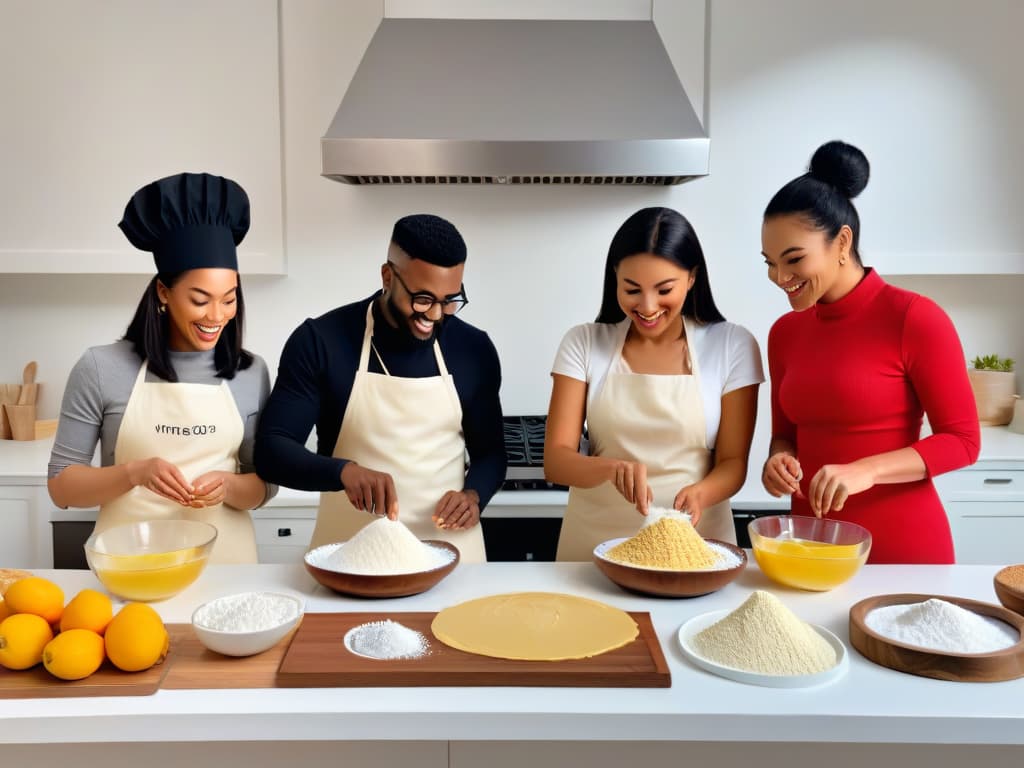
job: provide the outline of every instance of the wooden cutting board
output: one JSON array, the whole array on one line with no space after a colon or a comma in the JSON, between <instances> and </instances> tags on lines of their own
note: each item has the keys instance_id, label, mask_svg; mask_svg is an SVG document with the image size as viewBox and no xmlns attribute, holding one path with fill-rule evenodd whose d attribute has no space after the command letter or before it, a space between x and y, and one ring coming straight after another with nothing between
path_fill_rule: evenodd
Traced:
<instances>
[{"instance_id":1,"label":"wooden cutting board","mask_svg":"<svg viewBox=\"0 0 1024 768\"><path fill-rule=\"evenodd\" d=\"M167 628L170 634L174 655L160 687L164 689L237 689L268 688L276 687L275 679L278 667L294 633L287 636L271 649L262 653L246 657L230 657L208 650L200 642L189 624L168 624Z\"/></svg>"},{"instance_id":2,"label":"wooden cutting board","mask_svg":"<svg viewBox=\"0 0 1024 768\"><path fill-rule=\"evenodd\" d=\"M14 671L0 667L0 699L13 699L113 696L132 696L151 695L157 690L173 659L174 652L173 645L171 651L163 663L140 672L130 673L121 671L107 661L90 677L76 681L65 681L55 678L40 664L28 670Z\"/></svg>"},{"instance_id":3,"label":"wooden cutting board","mask_svg":"<svg viewBox=\"0 0 1024 768\"><path fill-rule=\"evenodd\" d=\"M648 612L633 612L629 614L639 626L639 637L626 646L589 659L562 661L522 661L498 659L468 653L448 647L433 637L430 626L436 612L411 613L342 613L306 614L282 660L275 681L280 687L500 686L617 687L671 687L671 675ZM429 654L416 659L378 660L355 655L345 648L343 638L348 630L364 623L389 619L422 633L430 642Z\"/></svg>"}]
</instances>

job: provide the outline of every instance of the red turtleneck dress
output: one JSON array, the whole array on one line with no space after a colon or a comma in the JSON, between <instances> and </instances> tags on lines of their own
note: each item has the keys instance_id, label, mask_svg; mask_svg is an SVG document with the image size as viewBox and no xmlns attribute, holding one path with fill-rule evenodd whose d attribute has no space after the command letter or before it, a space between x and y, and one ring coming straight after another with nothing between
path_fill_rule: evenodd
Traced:
<instances>
[{"instance_id":1,"label":"red turtleneck dress","mask_svg":"<svg viewBox=\"0 0 1024 768\"><path fill-rule=\"evenodd\" d=\"M792 441L803 472L801 489L806 496L810 481L823 464L841 464L910 446L922 456L929 478L914 482L879 485L849 498L842 511L829 513L830 518L856 522L871 531L873 541L869 563L954 563L954 551L948 520L930 477L974 463L981 444L978 417L959 338L947 314L930 299L886 283L871 268L852 292L836 302L786 314L773 324L768 342L774 436ZM792 514L813 515L805 498L792 497ZM921 440L922 415L927 414L933 434Z\"/></svg>"}]
</instances>

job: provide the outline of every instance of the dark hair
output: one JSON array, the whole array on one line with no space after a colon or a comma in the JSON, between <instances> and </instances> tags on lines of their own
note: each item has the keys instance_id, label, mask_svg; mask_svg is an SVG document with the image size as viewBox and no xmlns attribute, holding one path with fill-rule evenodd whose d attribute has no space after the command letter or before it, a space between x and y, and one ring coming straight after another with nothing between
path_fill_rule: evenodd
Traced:
<instances>
[{"instance_id":1,"label":"dark hair","mask_svg":"<svg viewBox=\"0 0 1024 768\"><path fill-rule=\"evenodd\" d=\"M466 261L467 251L466 245L461 235L452 223L441 217L430 214L413 214L399 219L394 225L391 241L412 258L443 267L453 267Z\"/></svg>"},{"instance_id":2,"label":"dark hair","mask_svg":"<svg viewBox=\"0 0 1024 768\"><path fill-rule=\"evenodd\" d=\"M867 185L870 170L867 158L860 149L840 141L830 141L820 146L813 155L808 172L790 181L773 196L764 212L764 219L780 215L797 214L809 221L814 227L826 233L830 242L837 236L843 225L849 226L852 232L852 254L858 264L862 264L859 248L859 215L852 201Z\"/></svg>"},{"instance_id":3,"label":"dark hair","mask_svg":"<svg viewBox=\"0 0 1024 768\"><path fill-rule=\"evenodd\" d=\"M704 254L694 229L684 216L673 209L662 207L652 207L639 210L628 218L617 231L611 242L605 268L602 303L596 322L615 323L624 319L625 315L618 303L616 270L623 260L633 255L650 254L664 258L693 273L694 283L684 301L681 314L702 323L720 322L726 320L715 304L711 291Z\"/></svg>"},{"instance_id":4,"label":"dark hair","mask_svg":"<svg viewBox=\"0 0 1024 768\"><path fill-rule=\"evenodd\" d=\"M135 313L122 339L132 342L135 353L142 359L148 361L148 369L165 381L177 383L178 379L169 355L169 315L159 311L160 303L157 291L157 281L163 283L165 287L172 288L186 272L159 274L153 277L142 296ZM240 275L236 291L237 310L234 318L225 325L215 347L214 360L218 377L232 380L236 371L247 369L253 362L253 355L242 348L242 329L244 322L244 303Z\"/></svg>"}]
</instances>

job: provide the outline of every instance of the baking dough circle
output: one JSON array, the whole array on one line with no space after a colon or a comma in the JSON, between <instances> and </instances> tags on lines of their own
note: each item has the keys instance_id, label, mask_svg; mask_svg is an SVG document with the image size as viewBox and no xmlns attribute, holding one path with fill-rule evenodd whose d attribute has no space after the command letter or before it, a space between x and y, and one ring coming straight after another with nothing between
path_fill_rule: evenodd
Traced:
<instances>
[{"instance_id":1,"label":"baking dough circle","mask_svg":"<svg viewBox=\"0 0 1024 768\"><path fill-rule=\"evenodd\" d=\"M567 594L534 592L495 595L468 601L443 610L433 619L431 629L436 638L446 645L462 651L490 657L519 660L549 661L588 658L622 647L637 638L639 631L637 624L626 612L600 602Z\"/></svg>"}]
</instances>

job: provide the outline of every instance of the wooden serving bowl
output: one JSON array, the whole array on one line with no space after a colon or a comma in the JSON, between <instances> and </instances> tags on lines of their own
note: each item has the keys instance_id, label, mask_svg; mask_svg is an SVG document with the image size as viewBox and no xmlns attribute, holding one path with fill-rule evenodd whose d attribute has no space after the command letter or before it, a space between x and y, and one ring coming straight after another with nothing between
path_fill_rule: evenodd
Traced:
<instances>
[{"instance_id":1,"label":"wooden serving bowl","mask_svg":"<svg viewBox=\"0 0 1024 768\"><path fill-rule=\"evenodd\" d=\"M615 539L598 545L593 552L593 560L601 572L613 582L627 590L641 594L666 597L695 597L715 592L735 580L747 565L747 557L745 551L735 545L712 539L706 541L728 550L739 558L739 564L730 568L711 570L693 570L685 571L657 569L630 565L612 560L604 556L605 551L625 539Z\"/></svg>"},{"instance_id":2,"label":"wooden serving bowl","mask_svg":"<svg viewBox=\"0 0 1024 768\"><path fill-rule=\"evenodd\" d=\"M307 570L317 582L330 589L341 594L371 598L388 598L409 596L422 593L433 587L455 569L459 562L460 556L458 548L450 543L438 540L425 540L423 543L454 553L451 561L439 567L426 571L386 575L357 574L335 571L319 567L310 563L308 556L304 557L304 563Z\"/></svg>"},{"instance_id":3,"label":"wooden serving bowl","mask_svg":"<svg viewBox=\"0 0 1024 768\"><path fill-rule=\"evenodd\" d=\"M993 581L995 593L1003 606L1019 614L1024 615L1024 589L1010 585L1009 578L1011 572L1018 573L1024 570L1024 564L1006 566L996 573Z\"/></svg>"},{"instance_id":4,"label":"wooden serving bowl","mask_svg":"<svg viewBox=\"0 0 1024 768\"><path fill-rule=\"evenodd\" d=\"M944 680L972 682L994 682L1014 679L1024 676L1024 617L1001 606L964 598L921 594L891 594L867 598L851 606L849 617L849 634L851 644L865 657L875 663L901 672ZM1021 635L1016 644L1002 650L976 654L959 654L907 645L880 635L867 627L865 619L872 610L886 606L919 603L933 598L943 600L975 613L1000 620L1015 628Z\"/></svg>"}]
</instances>

